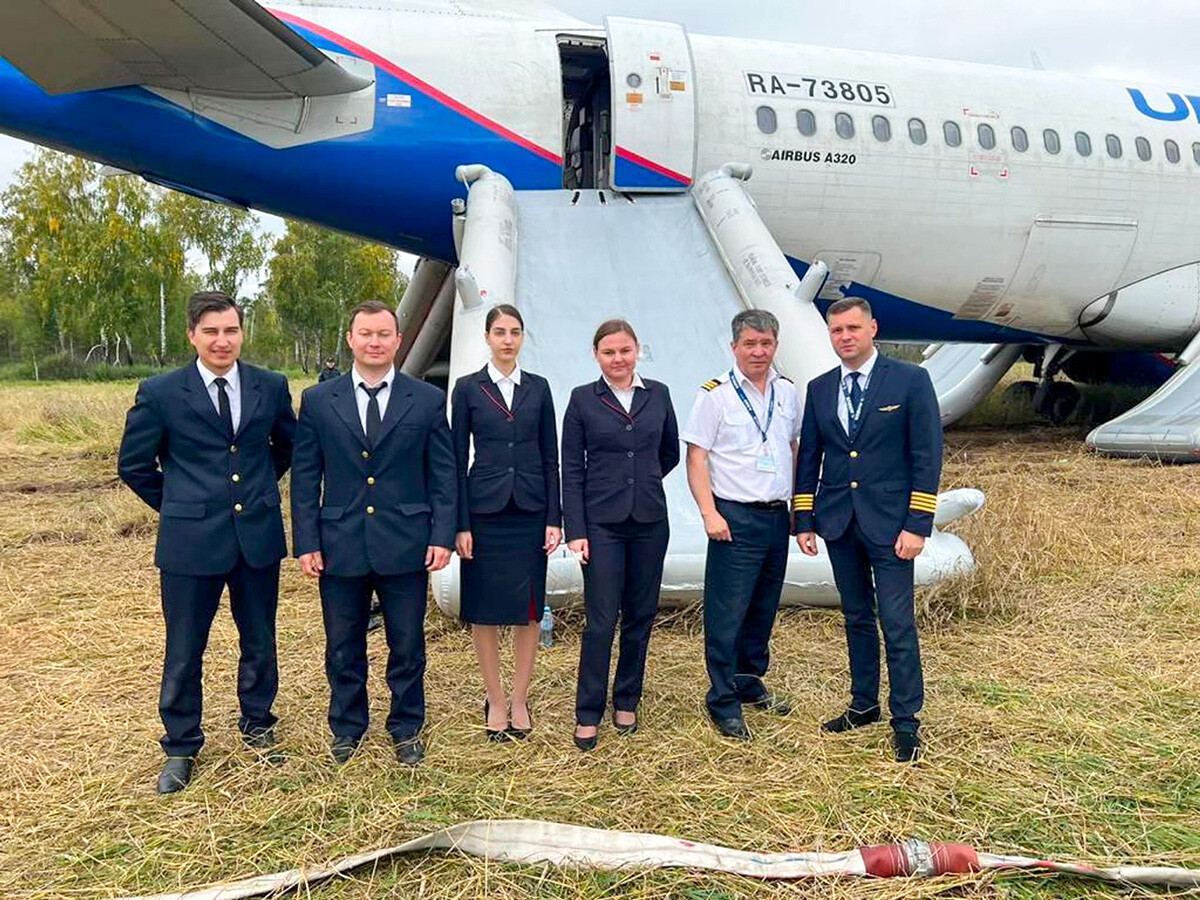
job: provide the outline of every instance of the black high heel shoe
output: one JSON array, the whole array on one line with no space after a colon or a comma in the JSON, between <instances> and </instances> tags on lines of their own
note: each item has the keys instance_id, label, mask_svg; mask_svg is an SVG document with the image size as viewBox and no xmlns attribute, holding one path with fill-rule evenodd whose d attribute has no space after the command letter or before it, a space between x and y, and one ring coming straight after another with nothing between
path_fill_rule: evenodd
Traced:
<instances>
[{"instance_id":1,"label":"black high heel shoe","mask_svg":"<svg viewBox=\"0 0 1200 900\"><path fill-rule=\"evenodd\" d=\"M580 750L584 752L588 752L592 750L597 746L598 740L598 728L597 734L587 737L580 737L577 733L573 734L573 741L575 746ZM577 725L576 730L580 727L587 727Z\"/></svg>"},{"instance_id":2,"label":"black high heel shoe","mask_svg":"<svg viewBox=\"0 0 1200 900\"><path fill-rule=\"evenodd\" d=\"M511 737L517 740L523 740L527 738L531 732L533 727L532 711L529 703L527 700L525 704L529 720L529 727L524 729L520 729L511 724L511 716L508 731Z\"/></svg>"},{"instance_id":3,"label":"black high heel shoe","mask_svg":"<svg viewBox=\"0 0 1200 900\"><path fill-rule=\"evenodd\" d=\"M488 727L489 711L490 709L489 702L486 698L483 704L483 715L487 740L491 742L501 742L507 740L510 736L507 728L501 729L493 729Z\"/></svg>"},{"instance_id":4,"label":"black high heel shoe","mask_svg":"<svg viewBox=\"0 0 1200 900\"><path fill-rule=\"evenodd\" d=\"M635 719L632 723L626 724L622 724L617 721L617 712L614 710L612 714L612 723L618 735L627 736L634 734L638 731L638 719L635 712Z\"/></svg>"}]
</instances>

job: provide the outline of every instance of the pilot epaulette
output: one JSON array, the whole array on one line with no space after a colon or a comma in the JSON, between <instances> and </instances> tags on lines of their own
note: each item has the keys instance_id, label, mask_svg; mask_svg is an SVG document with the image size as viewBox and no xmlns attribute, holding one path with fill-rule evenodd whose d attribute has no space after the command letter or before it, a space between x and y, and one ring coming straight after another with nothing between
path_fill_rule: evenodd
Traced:
<instances>
[{"instance_id":1,"label":"pilot epaulette","mask_svg":"<svg viewBox=\"0 0 1200 900\"><path fill-rule=\"evenodd\" d=\"M701 388L706 391L711 391L720 385L721 381L718 379L713 379L702 384Z\"/></svg>"},{"instance_id":2,"label":"pilot epaulette","mask_svg":"<svg viewBox=\"0 0 1200 900\"><path fill-rule=\"evenodd\" d=\"M794 384L794 380L787 376L782 374L778 374L780 379L790 383Z\"/></svg>"}]
</instances>

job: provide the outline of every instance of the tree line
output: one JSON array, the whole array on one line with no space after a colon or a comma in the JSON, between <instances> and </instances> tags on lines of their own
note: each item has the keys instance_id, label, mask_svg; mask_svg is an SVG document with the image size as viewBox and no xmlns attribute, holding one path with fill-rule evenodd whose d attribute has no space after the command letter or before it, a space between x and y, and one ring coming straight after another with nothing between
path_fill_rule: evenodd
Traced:
<instances>
[{"instance_id":1,"label":"tree line","mask_svg":"<svg viewBox=\"0 0 1200 900\"><path fill-rule=\"evenodd\" d=\"M20 168L13 183L0 196L0 373L42 377L99 367L162 366L189 358L185 311L187 296L199 289L219 289L238 299L246 311L245 355L260 364L311 371L326 355L339 355L349 309L364 299L398 302L406 284L393 250L304 223L289 222L282 236L266 235L250 212L157 187L131 175L106 173L97 162L42 149Z\"/></svg>"}]
</instances>

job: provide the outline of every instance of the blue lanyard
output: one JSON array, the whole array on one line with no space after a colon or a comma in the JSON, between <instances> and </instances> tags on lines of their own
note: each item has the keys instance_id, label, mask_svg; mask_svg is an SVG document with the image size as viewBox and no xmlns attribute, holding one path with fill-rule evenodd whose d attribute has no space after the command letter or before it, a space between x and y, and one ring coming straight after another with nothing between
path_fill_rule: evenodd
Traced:
<instances>
[{"instance_id":1,"label":"blue lanyard","mask_svg":"<svg viewBox=\"0 0 1200 900\"><path fill-rule=\"evenodd\" d=\"M738 396L749 413L764 443L768 440L768 434L773 416L775 401L775 385L772 381L765 429L760 423L756 413L747 396L739 383L734 370L730 370L730 379Z\"/></svg>"},{"instance_id":2,"label":"blue lanyard","mask_svg":"<svg viewBox=\"0 0 1200 900\"><path fill-rule=\"evenodd\" d=\"M862 412L866 391L865 387L862 387L862 392L857 407L852 404L849 390L846 385L846 378L840 379L840 386L846 403L848 419L850 424L856 427Z\"/></svg>"}]
</instances>

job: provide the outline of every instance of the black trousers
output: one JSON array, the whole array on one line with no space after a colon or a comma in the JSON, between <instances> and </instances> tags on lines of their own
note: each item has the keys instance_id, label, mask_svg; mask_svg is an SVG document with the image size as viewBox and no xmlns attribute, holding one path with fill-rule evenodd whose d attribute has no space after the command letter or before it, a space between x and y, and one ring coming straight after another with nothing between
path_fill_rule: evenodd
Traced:
<instances>
[{"instance_id":1,"label":"black trousers","mask_svg":"<svg viewBox=\"0 0 1200 900\"><path fill-rule=\"evenodd\" d=\"M741 716L741 702L752 701L767 693L763 680L769 664L769 642L781 595L789 550L790 524L786 504L777 509L758 509L745 504L717 499L716 508L728 523L733 540L728 542L709 540L706 558L704 596L705 654L710 686L705 702L712 717L722 719Z\"/></svg>"},{"instance_id":2,"label":"black trousers","mask_svg":"<svg viewBox=\"0 0 1200 900\"><path fill-rule=\"evenodd\" d=\"M636 712L641 698L650 632L657 612L664 560L669 538L668 519L650 523L639 523L631 518L616 524L593 524L588 526L590 563L583 567L585 595L586 624L582 635L576 697L576 721L582 725L598 725L605 710L614 633L620 620L619 656L612 691L613 709Z\"/></svg>"},{"instance_id":3,"label":"black trousers","mask_svg":"<svg viewBox=\"0 0 1200 900\"><path fill-rule=\"evenodd\" d=\"M919 725L917 715L923 706L924 690L913 597L914 561L898 559L892 544L875 544L865 536L856 519L852 519L843 537L826 542L843 609L851 675L851 709L865 711L879 706L880 677L879 625L883 631L890 685L889 705L892 727L899 731L916 731Z\"/></svg>"},{"instance_id":4,"label":"black trousers","mask_svg":"<svg viewBox=\"0 0 1200 900\"><path fill-rule=\"evenodd\" d=\"M274 726L276 718L270 710L277 694L276 615L278 599L279 563L262 568L250 568L242 557L230 572L214 576L195 576L160 572L160 591L167 636L158 710L166 732L159 743L168 756L194 756L205 742L202 727L202 660L223 589L229 587L231 611L239 634L240 653L236 688L240 706L239 729L248 736Z\"/></svg>"},{"instance_id":5,"label":"black trousers","mask_svg":"<svg viewBox=\"0 0 1200 900\"><path fill-rule=\"evenodd\" d=\"M385 728L396 741L415 736L423 727L425 712L424 684L425 658L424 622L429 574L423 569L415 572L388 576L373 573L359 577L321 576L320 591L326 639L325 667L330 689L329 725L334 736L360 740L367 729L369 720L367 688L367 630L372 593L377 595L384 620L386 638L389 647L386 676L392 699Z\"/></svg>"}]
</instances>

